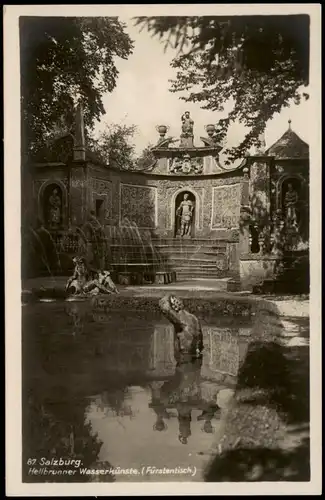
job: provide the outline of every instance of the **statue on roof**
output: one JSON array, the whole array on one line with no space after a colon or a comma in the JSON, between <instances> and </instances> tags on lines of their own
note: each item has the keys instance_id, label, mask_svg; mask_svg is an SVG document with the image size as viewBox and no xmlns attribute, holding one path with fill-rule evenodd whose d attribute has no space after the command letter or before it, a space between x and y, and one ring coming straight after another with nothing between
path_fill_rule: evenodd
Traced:
<instances>
[{"instance_id":1,"label":"statue on roof","mask_svg":"<svg viewBox=\"0 0 325 500\"><path fill-rule=\"evenodd\" d=\"M190 113L191 112L187 111L182 115L181 120L182 124L181 131L182 129L181 138L181 142L180 146L183 147L193 147L193 141L194 135L193 131L194 127L194 122L190 116Z\"/></svg>"}]
</instances>

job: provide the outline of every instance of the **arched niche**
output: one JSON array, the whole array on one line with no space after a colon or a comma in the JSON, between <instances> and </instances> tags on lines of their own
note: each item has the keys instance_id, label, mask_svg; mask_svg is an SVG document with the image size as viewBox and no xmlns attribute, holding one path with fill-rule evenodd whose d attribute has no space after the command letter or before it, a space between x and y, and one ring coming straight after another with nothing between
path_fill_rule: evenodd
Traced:
<instances>
[{"instance_id":1,"label":"arched niche","mask_svg":"<svg viewBox=\"0 0 325 500\"><path fill-rule=\"evenodd\" d=\"M178 212L181 203L185 200L184 196L187 195L187 200L191 201L193 205L193 208L190 231L185 237L195 238L195 230L197 225L199 204L197 194L193 190L189 189L182 189L175 193L172 202L172 216L174 237L180 237L181 231L181 218Z\"/></svg>"},{"instance_id":2,"label":"arched niche","mask_svg":"<svg viewBox=\"0 0 325 500\"><path fill-rule=\"evenodd\" d=\"M290 185L292 186L292 190L297 193L298 200L297 205L298 223L300 222L303 216L303 212L305 208L305 203L307 202L306 183L305 179L301 175L297 174L286 174L279 179L277 183L277 209L281 211L284 218L285 216L285 199Z\"/></svg>"},{"instance_id":3,"label":"arched niche","mask_svg":"<svg viewBox=\"0 0 325 500\"><path fill-rule=\"evenodd\" d=\"M286 220L286 214L285 201L290 185L292 190L297 193L296 212L296 224L300 235L304 240L308 240L309 236L309 200L308 183L302 175L298 174L285 174L277 181L277 209L281 211L283 219Z\"/></svg>"},{"instance_id":4,"label":"arched niche","mask_svg":"<svg viewBox=\"0 0 325 500\"><path fill-rule=\"evenodd\" d=\"M63 228L67 223L66 217L67 211L67 197L66 188L62 182L55 180L48 180L42 184L38 195L39 217L47 228L51 230L58 230Z\"/></svg>"},{"instance_id":5,"label":"arched niche","mask_svg":"<svg viewBox=\"0 0 325 500\"><path fill-rule=\"evenodd\" d=\"M289 184L291 183L293 187L297 192L300 200L306 201L306 181L302 175L298 174L283 174L278 180L276 185L277 201L277 209L283 209L284 203L284 198Z\"/></svg>"}]
</instances>

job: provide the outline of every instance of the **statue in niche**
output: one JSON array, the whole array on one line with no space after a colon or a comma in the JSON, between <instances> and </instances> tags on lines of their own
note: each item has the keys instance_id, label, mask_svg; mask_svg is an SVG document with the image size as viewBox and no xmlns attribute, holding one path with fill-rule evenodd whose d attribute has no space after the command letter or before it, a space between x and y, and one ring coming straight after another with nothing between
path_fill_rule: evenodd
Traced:
<instances>
[{"instance_id":1,"label":"statue in niche","mask_svg":"<svg viewBox=\"0 0 325 500\"><path fill-rule=\"evenodd\" d=\"M183 147L193 147L193 136L194 121L191 119L189 110L188 112L187 110L181 117L182 125L181 142L180 146Z\"/></svg>"},{"instance_id":2,"label":"statue in niche","mask_svg":"<svg viewBox=\"0 0 325 500\"><path fill-rule=\"evenodd\" d=\"M187 236L191 234L192 222L193 217L194 213L194 203L187 198L189 197L188 193L185 193L182 201L176 211L176 216L180 219L180 223L178 226L178 228L180 224L180 235L182 237Z\"/></svg>"},{"instance_id":3,"label":"statue in niche","mask_svg":"<svg viewBox=\"0 0 325 500\"><path fill-rule=\"evenodd\" d=\"M297 225L298 220L297 213L297 206L299 199L297 191L294 190L292 183L290 183L289 182L287 191L285 195L284 202L285 216L287 223L291 226Z\"/></svg>"},{"instance_id":4,"label":"statue in niche","mask_svg":"<svg viewBox=\"0 0 325 500\"><path fill-rule=\"evenodd\" d=\"M50 227L54 229L59 227L61 222L61 199L57 188L54 188L48 200L49 206L48 222L49 226Z\"/></svg>"}]
</instances>

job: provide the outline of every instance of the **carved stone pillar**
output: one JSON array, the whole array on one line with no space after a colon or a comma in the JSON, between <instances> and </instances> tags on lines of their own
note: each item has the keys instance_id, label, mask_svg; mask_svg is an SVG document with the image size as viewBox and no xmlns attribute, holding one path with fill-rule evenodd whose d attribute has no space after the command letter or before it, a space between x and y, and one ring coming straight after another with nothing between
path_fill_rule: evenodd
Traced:
<instances>
[{"instance_id":1,"label":"carved stone pillar","mask_svg":"<svg viewBox=\"0 0 325 500\"><path fill-rule=\"evenodd\" d=\"M239 245L239 256L247 254L250 252L250 236L249 225L250 217L249 194L249 170L246 166L243 170L244 174L242 181L241 208L240 206L240 222Z\"/></svg>"}]
</instances>

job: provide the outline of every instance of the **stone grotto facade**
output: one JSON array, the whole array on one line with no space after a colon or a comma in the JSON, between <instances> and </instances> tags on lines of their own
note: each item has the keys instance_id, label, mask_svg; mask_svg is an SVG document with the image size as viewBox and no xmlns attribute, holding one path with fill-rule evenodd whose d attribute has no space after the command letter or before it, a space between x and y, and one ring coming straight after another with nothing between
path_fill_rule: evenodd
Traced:
<instances>
[{"instance_id":1,"label":"stone grotto facade","mask_svg":"<svg viewBox=\"0 0 325 500\"><path fill-rule=\"evenodd\" d=\"M223 280L229 288L233 282L241 283L242 287L249 288L274 275L275 266L283 251L308 251L309 201L309 147L291 130L291 125L281 138L267 150L261 150L254 156L246 157L238 166L226 166L222 160L223 147L215 141L215 125L206 125L206 136L200 137L201 145L194 142L194 123L188 112L182 117L180 140L167 136L168 127L164 125L157 126L158 136L157 144L152 150L152 161L141 171L124 171L113 165L104 165L87 149L84 136L82 107L77 108L76 130L72 136L70 132L63 133L54 140L34 162L22 166L22 228L42 226L47 229L56 243L59 254L71 256L75 250L73 235L78 231L84 231L90 219L100 222L110 246L140 246L150 238L150 244L175 273L178 279L201 278L213 278ZM295 236L287 248L277 247L277 236L290 228ZM111 253L110 265L120 265Z\"/></svg>"}]
</instances>

